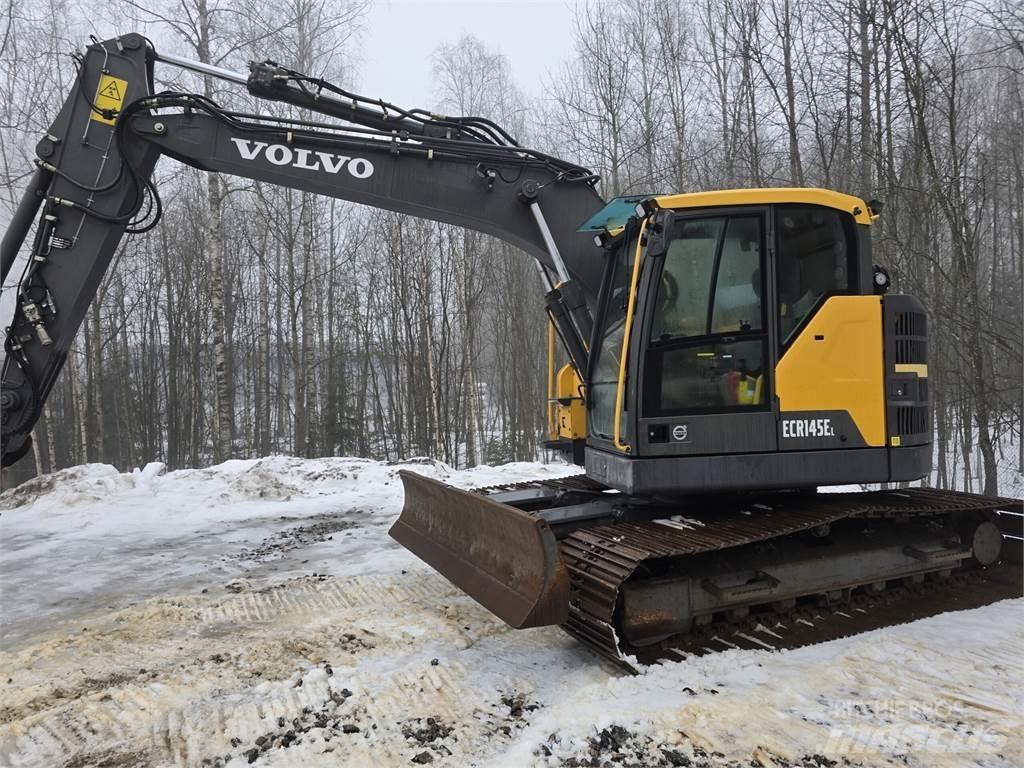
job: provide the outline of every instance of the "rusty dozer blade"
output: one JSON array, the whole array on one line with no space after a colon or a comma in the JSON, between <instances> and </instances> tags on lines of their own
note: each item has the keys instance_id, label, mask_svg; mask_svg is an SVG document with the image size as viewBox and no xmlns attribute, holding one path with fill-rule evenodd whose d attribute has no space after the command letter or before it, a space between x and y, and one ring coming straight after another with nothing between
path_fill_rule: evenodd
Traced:
<instances>
[{"instance_id":1,"label":"rusty dozer blade","mask_svg":"<svg viewBox=\"0 0 1024 768\"><path fill-rule=\"evenodd\" d=\"M391 536L494 614L516 629L561 624L567 620L569 607L569 574L560 556L558 544L546 521L538 517L479 495L461 490L402 469L405 500L402 513L389 532Z\"/></svg>"}]
</instances>

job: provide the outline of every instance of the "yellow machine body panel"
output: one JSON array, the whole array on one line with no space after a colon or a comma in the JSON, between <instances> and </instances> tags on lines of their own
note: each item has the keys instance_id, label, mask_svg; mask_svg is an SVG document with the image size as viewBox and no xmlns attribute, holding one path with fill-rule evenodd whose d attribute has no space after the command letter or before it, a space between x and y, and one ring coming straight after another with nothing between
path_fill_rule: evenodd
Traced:
<instances>
[{"instance_id":1,"label":"yellow machine body panel","mask_svg":"<svg viewBox=\"0 0 1024 768\"><path fill-rule=\"evenodd\" d=\"M879 447L886 446L882 308L881 296L836 296L829 298L803 329L776 366L776 389L782 412L844 410L849 413L866 444Z\"/></svg>"},{"instance_id":2,"label":"yellow machine body panel","mask_svg":"<svg viewBox=\"0 0 1024 768\"><path fill-rule=\"evenodd\" d=\"M572 365L566 364L559 369L555 377L555 397L553 402L556 433L553 437L573 440L586 438L586 416L584 399L582 393L582 383Z\"/></svg>"},{"instance_id":3,"label":"yellow machine body panel","mask_svg":"<svg viewBox=\"0 0 1024 768\"><path fill-rule=\"evenodd\" d=\"M740 189L703 192L661 196L653 198L658 207L664 209L679 209L713 207L724 207L754 205L795 204L818 205L836 209L852 215L858 224L871 225L872 216L868 206L861 198L830 190L815 188L793 187L778 187L780 188Z\"/></svg>"},{"instance_id":4,"label":"yellow machine body panel","mask_svg":"<svg viewBox=\"0 0 1024 768\"><path fill-rule=\"evenodd\" d=\"M556 332L553 322L548 322L548 427L549 439L553 441L563 441L582 440L586 438L586 416L584 390L582 382L573 365L567 363L560 367L556 367Z\"/></svg>"}]
</instances>

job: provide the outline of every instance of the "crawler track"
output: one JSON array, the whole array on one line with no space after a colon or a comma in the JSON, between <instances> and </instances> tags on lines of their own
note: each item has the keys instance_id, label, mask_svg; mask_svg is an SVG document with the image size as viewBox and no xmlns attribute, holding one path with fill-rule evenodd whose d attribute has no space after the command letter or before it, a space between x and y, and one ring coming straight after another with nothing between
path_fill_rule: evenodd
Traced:
<instances>
[{"instance_id":1,"label":"crawler track","mask_svg":"<svg viewBox=\"0 0 1024 768\"><path fill-rule=\"evenodd\" d=\"M735 649L754 650L784 650L811 645L924 618L951 611L965 610L1024 596L1021 566L1001 564L990 568L970 568L947 576L931 577L919 583L905 581L878 592L863 589L854 591L848 599L829 604L822 599L805 601L783 615L770 610L754 612L739 620L711 624L684 638L678 638L638 653L639 661L650 663L662 658L684 658Z\"/></svg>"},{"instance_id":2,"label":"crawler track","mask_svg":"<svg viewBox=\"0 0 1024 768\"><path fill-rule=\"evenodd\" d=\"M640 518L627 513L618 521L576 528L559 537L559 549L570 575L570 614L562 628L598 653L626 667L630 657L645 659L738 647L789 648L912 620L953 608L961 609L1020 595L1020 568L1011 566L963 571L960 560L950 563L951 578L928 578L927 583L853 581L830 588L834 606L806 615L807 605L827 604L826 595L809 594L765 620L759 605L747 604L741 610L714 618L732 617L734 624L719 621L649 647L632 648L620 634L622 587L627 581L646 578L650 565L658 564L654 572L667 573L698 555L719 552L726 556L739 549L813 530L822 531L834 524L857 517L865 520L934 518L949 520L957 516L990 514L997 510L1022 513L1022 501L930 489L916 488L887 491L829 494L768 494L756 496L690 498L674 503L662 501ZM544 489L574 496L605 493L606 487L581 475L480 489L487 494ZM834 608L837 595L849 609ZM764 622L769 621L780 628L772 631ZM858 589L868 583L874 591Z\"/></svg>"}]
</instances>

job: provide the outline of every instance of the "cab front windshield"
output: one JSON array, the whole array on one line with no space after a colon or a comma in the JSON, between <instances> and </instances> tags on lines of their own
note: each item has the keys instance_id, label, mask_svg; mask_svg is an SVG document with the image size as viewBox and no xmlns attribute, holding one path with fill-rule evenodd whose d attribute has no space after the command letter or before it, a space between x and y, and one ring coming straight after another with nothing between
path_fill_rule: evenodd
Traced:
<instances>
[{"instance_id":1,"label":"cab front windshield","mask_svg":"<svg viewBox=\"0 0 1024 768\"><path fill-rule=\"evenodd\" d=\"M632 269L636 246L636 238L627 241L610 257L614 261L608 266L611 271L604 309L604 327L592 369L592 378L588 390L590 401L590 433L608 439L613 437L615 404ZM622 429L626 429L626 420L622 420Z\"/></svg>"}]
</instances>

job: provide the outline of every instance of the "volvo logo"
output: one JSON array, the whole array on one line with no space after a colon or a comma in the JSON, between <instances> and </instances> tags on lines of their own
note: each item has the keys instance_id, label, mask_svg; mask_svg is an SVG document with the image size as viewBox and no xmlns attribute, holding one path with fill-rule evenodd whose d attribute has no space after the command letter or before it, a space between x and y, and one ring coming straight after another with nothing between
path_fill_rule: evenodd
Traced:
<instances>
[{"instance_id":1,"label":"volvo logo","mask_svg":"<svg viewBox=\"0 0 1024 768\"><path fill-rule=\"evenodd\" d=\"M374 166L368 159L300 148L293 148L285 145L235 138L231 138L242 158L246 160L255 160L262 154L266 161L277 166L289 166L300 169L338 174L343 168L352 176L358 179L366 179L374 173Z\"/></svg>"},{"instance_id":2,"label":"volvo logo","mask_svg":"<svg viewBox=\"0 0 1024 768\"><path fill-rule=\"evenodd\" d=\"M672 439L678 442L685 442L688 438L688 425L684 424L677 424L672 429Z\"/></svg>"}]
</instances>

